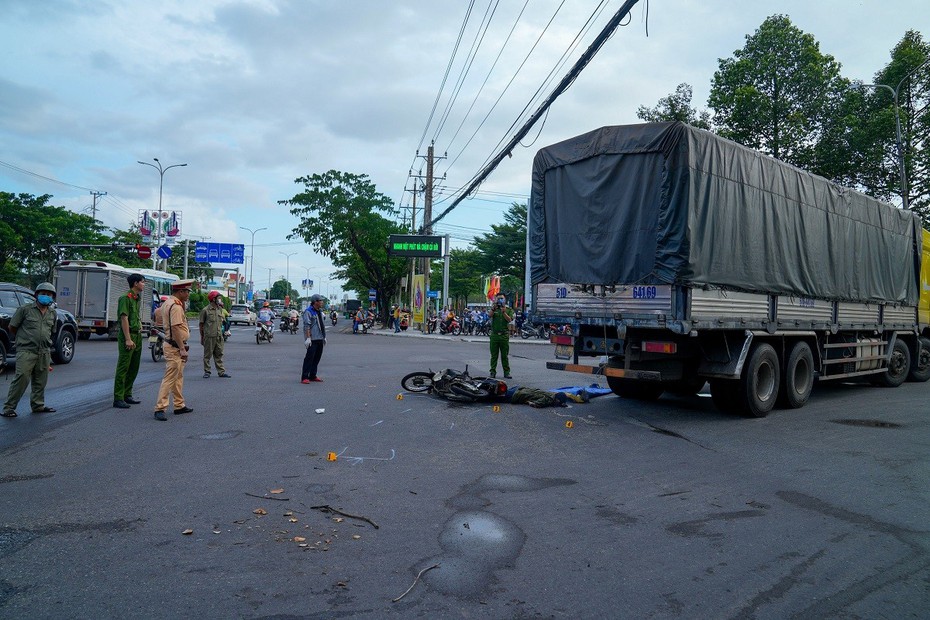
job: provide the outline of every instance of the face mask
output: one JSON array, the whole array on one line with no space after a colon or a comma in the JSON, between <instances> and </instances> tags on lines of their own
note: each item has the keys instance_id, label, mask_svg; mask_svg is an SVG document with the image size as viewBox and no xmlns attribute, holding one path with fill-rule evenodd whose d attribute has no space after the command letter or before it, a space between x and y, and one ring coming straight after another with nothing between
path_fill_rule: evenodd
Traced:
<instances>
[{"instance_id":1,"label":"face mask","mask_svg":"<svg viewBox=\"0 0 930 620\"><path fill-rule=\"evenodd\" d=\"M40 294L37 298L38 303L45 306L50 306L53 301L52 297L48 295Z\"/></svg>"}]
</instances>

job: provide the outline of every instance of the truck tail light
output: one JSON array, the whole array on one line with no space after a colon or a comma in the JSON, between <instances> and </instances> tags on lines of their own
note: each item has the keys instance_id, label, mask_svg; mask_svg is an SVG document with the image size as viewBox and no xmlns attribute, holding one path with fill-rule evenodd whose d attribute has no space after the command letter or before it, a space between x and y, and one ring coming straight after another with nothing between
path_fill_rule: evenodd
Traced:
<instances>
[{"instance_id":1,"label":"truck tail light","mask_svg":"<svg viewBox=\"0 0 930 620\"><path fill-rule=\"evenodd\" d=\"M643 341L643 352L673 354L677 353L677 344L673 342L663 342Z\"/></svg>"}]
</instances>

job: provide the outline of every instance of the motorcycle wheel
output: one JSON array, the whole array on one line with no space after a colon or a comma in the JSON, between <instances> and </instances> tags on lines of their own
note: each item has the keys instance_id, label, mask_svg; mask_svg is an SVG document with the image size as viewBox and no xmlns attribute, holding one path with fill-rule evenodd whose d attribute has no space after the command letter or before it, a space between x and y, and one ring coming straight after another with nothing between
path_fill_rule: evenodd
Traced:
<instances>
[{"instance_id":1,"label":"motorcycle wheel","mask_svg":"<svg viewBox=\"0 0 930 620\"><path fill-rule=\"evenodd\" d=\"M528 339L534 333L522 328L521 327L520 334L522 339Z\"/></svg>"},{"instance_id":2,"label":"motorcycle wheel","mask_svg":"<svg viewBox=\"0 0 930 620\"><path fill-rule=\"evenodd\" d=\"M452 335L457 336L461 334L462 332L461 327L453 327L451 331Z\"/></svg>"},{"instance_id":3,"label":"motorcycle wheel","mask_svg":"<svg viewBox=\"0 0 930 620\"><path fill-rule=\"evenodd\" d=\"M412 392L425 392L430 390L433 384L432 381L433 374L428 372L419 371L408 374L404 377L401 382L402 387L407 391Z\"/></svg>"},{"instance_id":4,"label":"motorcycle wheel","mask_svg":"<svg viewBox=\"0 0 930 620\"><path fill-rule=\"evenodd\" d=\"M490 397L492 393L488 390L468 383L454 383L450 385L450 390L457 395L467 397L474 399L482 399Z\"/></svg>"},{"instance_id":5,"label":"motorcycle wheel","mask_svg":"<svg viewBox=\"0 0 930 620\"><path fill-rule=\"evenodd\" d=\"M256 334L256 344L260 345L261 343L261 336L258 334Z\"/></svg>"},{"instance_id":6,"label":"motorcycle wheel","mask_svg":"<svg viewBox=\"0 0 930 620\"><path fill-rule=\"evenodd\" d=\"M153 362L160 362L163 357L163 348L160 344L156 343L151 346L150 349L151 355Z\"/></svg>"}]
</instances>

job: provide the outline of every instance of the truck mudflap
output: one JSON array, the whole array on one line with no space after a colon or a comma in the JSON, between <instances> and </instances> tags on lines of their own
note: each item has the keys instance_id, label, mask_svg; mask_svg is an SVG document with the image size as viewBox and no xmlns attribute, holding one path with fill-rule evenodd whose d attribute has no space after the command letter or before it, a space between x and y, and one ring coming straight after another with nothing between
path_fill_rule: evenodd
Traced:
<instances>
[{"instance_id":1,"label":"truck mudflap","mask_svg":"<svg viewBox=\"0 0 930 620\"><path fill-rule=\"evenodd\" d=\"M610 368L605 365L594 366L561 362L547 362L546 367L548 369L604 376L652 381L662 381L661 373L657 371L634 370L630 370L619 368Z\"/></svg>"}]
</instances>

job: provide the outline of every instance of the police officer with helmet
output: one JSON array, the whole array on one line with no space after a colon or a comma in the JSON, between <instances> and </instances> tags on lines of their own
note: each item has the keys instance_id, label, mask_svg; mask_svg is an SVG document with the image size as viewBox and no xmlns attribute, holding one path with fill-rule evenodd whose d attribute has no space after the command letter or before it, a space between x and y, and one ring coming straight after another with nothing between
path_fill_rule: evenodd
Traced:
<instances>
[{"instance_id":1,"label":"police officer with helmet","mask_svg":"<svg viewBox=\"0 0 930 620\"><path fill-rule=\"evenodd\" d=\"M0 415L9 418L17 417L16 407L31 381L32 386L30 401L32 413L56 412L54 408L46 406L44 393L48 378L51 359L50 351L56 324L56 312L52 306L57 296L56 288L50 283L44 282L35 287L36 301L17 308L9 324L10 335L15 338L16 356L16 368L14 378L10 386L7 399Z\"/></svg>"}]
</instances>

